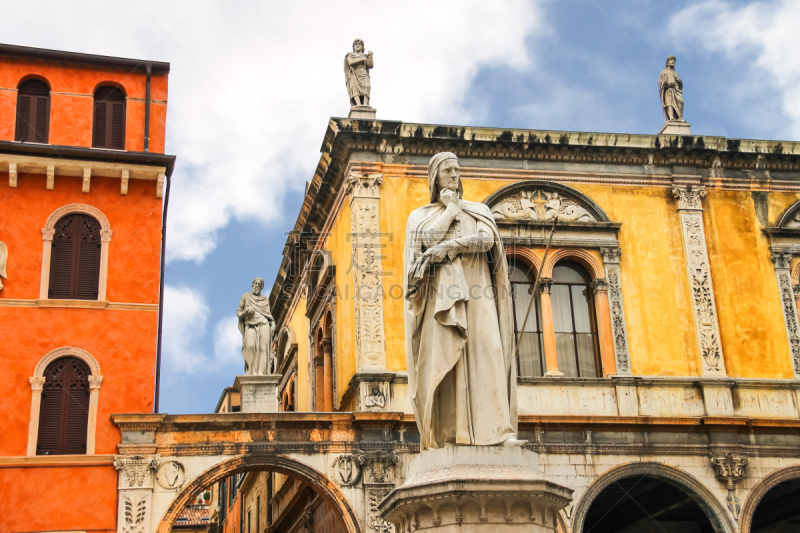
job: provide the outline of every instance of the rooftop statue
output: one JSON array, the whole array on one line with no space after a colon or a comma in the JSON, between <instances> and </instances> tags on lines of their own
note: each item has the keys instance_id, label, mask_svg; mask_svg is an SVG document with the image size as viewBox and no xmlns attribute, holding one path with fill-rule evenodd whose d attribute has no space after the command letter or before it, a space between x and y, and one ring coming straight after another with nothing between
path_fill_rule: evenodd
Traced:
<instances>
[{"instance_id":1,"label":"rooftop statue","mask_svg":"<svg viewBox=\"0 0 800 533\"><path fill-rule=\"evenodd\" d=\"M372 51L364 53L364 42L360 39L356 39L353 43L353 52L346 54L344 62L344 71L351 107L350 118L375 118L375 110L369 106L371 87L369 70L374 66Z\"/></svg>"},{"instance_id":2,"label":"rooftop statue","mask_svg":"<svg viewBox=\"0 0 800 533\"><path fill-rule=\"evenodd\" d=\"M242 353L245 363L245 375L266 375L271 373L272 357L271 350L272 338L275 328L275 323L270 311L269 298L261 294L264 284L263 278L257 277L252 281L252 290L241 297L237 312L239 319L239 330L242 334Z\"/></svg>"},{"instance_id":3,"label":"rooftop statue","mask_svg":"<svg viewBox=\"0 0 800 533\"><path fill-rule=\"evenodd\" d=\"M413 211L408 220L405 239L406 329L406 348L410 395L421 437L421 450L457 445L499 445L518 446L525 443L517 439L516 374L512 304L505 257L499 232L489 207L483 204L464 200L457 155L449 152L435 154L428 164L430 203Z\"/></svg>"},{"instance_id":4,"label":"rooftop statue","mask_svg":"<svg viewBox=\"0 0 800 533\"><path fill-rule=\"evenodd\" d=\"M683 83L675 70L676 57L671 55L667 57L665 68L661 71L658 82L661 103L666 122L659 133L670 134L689 134L689 126L683 118L684 100L682 95Z\"/></svg>"}]
</instances>

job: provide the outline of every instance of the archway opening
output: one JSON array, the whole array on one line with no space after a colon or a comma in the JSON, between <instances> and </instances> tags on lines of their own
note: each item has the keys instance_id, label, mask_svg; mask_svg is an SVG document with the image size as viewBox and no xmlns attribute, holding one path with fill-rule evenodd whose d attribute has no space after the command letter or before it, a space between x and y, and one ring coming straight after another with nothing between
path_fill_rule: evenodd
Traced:
<instances>
[{"instance_id":1,"label":"archway opening","mask_svg":"<svg viewBox=\"0 0 800 533\"><path fill-rule=\"evenodd\" d=\"M179 532L188 533L195 522L204 522L203 532L211 533L251 533L293 531L328 533L361 533L353 508L336 485L327 477L313 468L282 455L247 456L230 459L211 468L186 485L177 495L161 520L157 533Z\"/></svg>"},{"instance_id":2,"label":"archway opening","mask_svg":"<svg viewBox=\"0 0 800 533\"><path fill-rule=\"evenodd\" d=\"M750 532L755 533L791 533L800 531L800 509L797 504L800 499L800 479L794 479L780 483L768 491L759 502L754 512Z\"/></svg>"},{"instance_id":3,"label":"archway opening","mask_svg":"<svg viewBox=\"0 0 800 533\"><path fill-rule=\"evenodd\" d=\"M714 533L718 532L701 503L700 499L684 486L652 475L636 475L625 477L611 483L601 491L591 504L584 520L582 533Z\"/></svg>"}]
</instances>

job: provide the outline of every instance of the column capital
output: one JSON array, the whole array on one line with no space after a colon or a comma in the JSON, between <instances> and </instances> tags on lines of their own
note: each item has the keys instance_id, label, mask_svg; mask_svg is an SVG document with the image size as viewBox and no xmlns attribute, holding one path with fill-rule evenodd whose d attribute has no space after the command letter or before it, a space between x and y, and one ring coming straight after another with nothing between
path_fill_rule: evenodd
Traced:
<instances>
[{"instance_id":1,"label":"column capital","mask_svg":"<svg viewBox=\"0 0 800 533\"><path fill-rule=\"evenodd\" d=\"M115 469L119 471L119 489L153 489L153 473L159 468L158 456L153 456L116 456L114 463Z\"/></svg>"},{"instance_id":2,"label":"column capital","mask_svg":"<svg viewBox=\"0 0 800 533\"><path fill-rule=\"evenodd\" d=\"M601 253L603 260L605 264L619 264L621 256L621 248L617 247L611 248L601 248Z\"/></svg>"},{"instance_id":3,"label":"column capital","mask_svg":"<svg viewBox=\"0 0 800 533\"><path fill-rule=\"evenodd\" d=\"M352 198L360 197L373 198L380 198L379 189L383 179L383 173L373 173L354 171L347 177L347 194L350 194Z\"/></svg>"},{"instance_id":4,"label":"column capital","mask_svg":"<svg viewBox=\"0 0 800 533\"><path fill-rule=\"evenodd\" d=\"M702 200L706 195L706 190L704 186L679 186L675 185L672 189L673 194L678 204L678 210L703 211Z\"/></svg>"},{"instance_id":5,"label":"column capital","mask_svg":"<svg viewBox=\"0 0 800 533\"><path fill-rule=\"evenodd\" d=\"M608 288L608 284L605 278L597 278L591 282L590 286L593 292L593 293L602 292L607 292Z\"/></svg>"},{"instance_id":6,"label":"column capital","mask_svg":"<svg viewBox=\"0 0 800 533\"><path fill-rule=\"evenodd\" d=\"M546 294L550 294L550 289L555 280L552 278L541 277L540 280L540 292Z\"/></svg>"},{"instance_id":7,"label":"column capital","mask_svg":"<svg viewBox=\"0 0 800 533\"><path fill-rule=\"evenodd\" d=\"M91 390L99 389L101 385L103 378L103 376L99 376L90 375L88 378L90 389Z\"/></svg>"},{"instance_id":8,"label":"column capital","mask_svg":"<svg viewBox=\"0 0 800 533\"><path fill-rule=\"evenodd\" d=\"M321 347L322 345L323 352L331 352L332 350L332 339L330 338L323 338L321 342Z\"/></svg>"},{"instance_id":9,"label":"column capital","mask_svg":"<svg viewBox=\"0 0 800 533\"><path fill-rule=\"evenodd\" d=\"M710 459L715 471L715 476L726 485L727 490L731 491L735 489L735 484L744 478L744 472L745 468L749 463L749 458L742 456L735 456L729 453L724 455L715 456Z\"/></svg>"},{"instance_id":10,"label":"column capital","mask_svg":"<svg viewBox=\"0 0 800 533\"><path fill-rule=\"evenodd\" d=\"M783 269L787 270L791 268L792 255L789 251L781 249L771 249L771 259L773 263L776 270Z\"/></svg>"},{"instance_id":11,"label":"column capital","mask_svg":"<svg viewBox=\"0 0 800 533\"><path fill-rule=\"evenodd\" d=\"M30 377L29 380L33 391L42 391L46 378L44 377Z\"/></svg>"},{"instance_id":12,"label":"column capital","mask_svg":"<svg viewBox=\"0 0 800 533\"><path fill-rule=\"evenodd\" d=\"M52 241L54 236L55 230L56 229L48 229L44 228L41 230L43 238L43 241Z\"/></svg>"}]
</instances>

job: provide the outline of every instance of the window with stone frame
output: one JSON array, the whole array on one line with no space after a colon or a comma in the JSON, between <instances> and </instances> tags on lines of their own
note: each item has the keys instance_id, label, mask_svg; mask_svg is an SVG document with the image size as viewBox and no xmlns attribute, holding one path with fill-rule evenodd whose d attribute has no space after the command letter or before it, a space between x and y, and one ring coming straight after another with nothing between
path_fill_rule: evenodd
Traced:
<instances>
[{"instance_id":1,"label":"window with stone frame","mask_svg":"<svg viewBox=\"0 0 800 533\"><path fill-rule=\"evenodd\" d=\"M535 304L531 305L532 293L535 282L535 275L531 270L522 260L511 258L509 262L509 278L514 309L514 329L515 337L519 343L517 363L519 377L542 377L545 369L541 316L541 299L537 297Z\"/></svg>"},{"instance_id":2,"label":"window with stone frame","mask_svg":"<svg viewBox=\"0 0 800 533\"><path fill-rule=\"evenodd\" d=\"M562 261L553 268L553 282L550 289L552 310L559 370L567 377L595 377L602 376L600 364L596 317L594 311L595 307L591 285L592 280L585 268L574 261Z\"/></svg>"}]
</instances>

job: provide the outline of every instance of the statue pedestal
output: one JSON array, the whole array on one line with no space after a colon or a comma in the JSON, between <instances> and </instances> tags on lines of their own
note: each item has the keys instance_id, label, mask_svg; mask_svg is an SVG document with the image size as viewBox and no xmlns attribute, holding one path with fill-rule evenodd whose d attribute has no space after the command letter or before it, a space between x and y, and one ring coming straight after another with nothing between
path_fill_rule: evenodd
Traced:
<instances>
[{"instance_id":1,"label":"statue pedestal","mask_svg":"<svg viewBox=\"0 0 800 533\"><path fill-rule=\"evenodd\" d=\"M239 390L241 398L241 412L248 413L269 413L278 412L278 399L277 390L281 375L242 375L235 378L234 387Z\"/></svg>"},{"instance_id":2,"label":"statue pedestal","mask_svg":"<svg viewBox=\"0 0 800 533\"><path fill-rule=\"evenodd\" d=\"M369 106L360 105L358 106L352 106L349 113L348 118L358 119L375 120L376 118L376 109Z\"/></svg>"},{"instance_id":3,"label":"statue pedestal","mask_svg":"<svg viewBox=\"0 0 800 533\"><path fill-rule=\"evenodd\" d=\"M409 465L407 482L393 490L378 506L383 518L393 523L397 532L423 530L427 533L487 533L491 532L514 533L518 532L539 533L556 531L556 516L572 499L572 490L544 479L538 472L538 454L520 447L484 446L459 446L421 452Z\"/></svg>"},{"instance_id":4,"label":"statue pedestal","mask_svg":"<svg viewBox=\"0 0 800 533\"><path fill-rule=\"evenodd\" d=\"M674 135L687 136L691 135L690 128L690 124L684 121L669 120L665 122L658 134L661 135Z\"/></svg>"}]
</instances>

